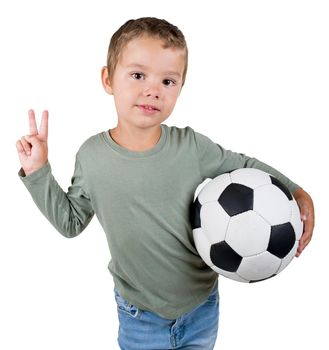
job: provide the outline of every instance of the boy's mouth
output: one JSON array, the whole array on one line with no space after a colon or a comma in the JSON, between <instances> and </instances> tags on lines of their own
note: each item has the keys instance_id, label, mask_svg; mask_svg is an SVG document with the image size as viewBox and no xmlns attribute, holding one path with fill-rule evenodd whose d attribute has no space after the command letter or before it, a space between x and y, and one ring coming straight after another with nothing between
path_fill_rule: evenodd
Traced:
<instances>
[{"instance_id":1,"label":"boy's mouth","mask_svg":"<svg viewBox=\"0 0 329 350\"><path fill-rule=\"evenodd\" d=\"M153 112L160 111L160 109L155 106L143 104L141 105L137 105L138 108L144 111Z\"/></svg>"}]
</instances>

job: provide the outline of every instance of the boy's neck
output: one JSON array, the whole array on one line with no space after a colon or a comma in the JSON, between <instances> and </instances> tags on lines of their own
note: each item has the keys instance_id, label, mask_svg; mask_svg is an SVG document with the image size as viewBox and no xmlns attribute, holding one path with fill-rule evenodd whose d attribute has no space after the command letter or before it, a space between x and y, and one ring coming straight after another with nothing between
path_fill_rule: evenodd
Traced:
<instances>
[{"instance_id":1,"label":"boy's neck","mask_svg":"<svg viewBox=\"0 0 329 350\"><path fill-rule=\"evenodd\" d=\"M129 129L121 127L119 125L114 128L109 130L110 136L118 145L131 151L140 152L146 151L154 147L158 142L161 136L161 126L159 125L153 128L145 129Z\"/></svg>"}]
</instances>

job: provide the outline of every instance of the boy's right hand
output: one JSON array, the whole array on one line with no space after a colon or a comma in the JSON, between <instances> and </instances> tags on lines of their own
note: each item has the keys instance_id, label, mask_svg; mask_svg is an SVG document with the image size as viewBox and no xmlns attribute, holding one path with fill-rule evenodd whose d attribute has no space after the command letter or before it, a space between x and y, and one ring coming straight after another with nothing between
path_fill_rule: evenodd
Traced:
<instances>
[{"instance_id":1,"label":"boy's right hand","mask_svg":"<svg viewBox=\"0 0 329 350\"><path fill-rule=\"evenodd\" d=\"M29 117L29 124L30 134L21 138L21 140L16 141L16 146L18 153L19 159L22 167L26 175L28 175L44 166L48 161L48 147L47 143L48 135L48 111L43 111L41 123L38 131L34 111L30 109L28 113Z\"/></svg>"}]
</instances>

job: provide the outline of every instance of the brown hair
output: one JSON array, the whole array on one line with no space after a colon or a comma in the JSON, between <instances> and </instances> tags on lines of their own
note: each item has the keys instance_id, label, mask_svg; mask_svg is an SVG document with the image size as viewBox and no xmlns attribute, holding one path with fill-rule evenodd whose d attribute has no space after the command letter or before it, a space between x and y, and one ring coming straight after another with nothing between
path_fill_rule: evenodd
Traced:
<instances>
[{"instance_id":1,"label":"brown hair","mask_svg":"<svg viewBox=\"0 0 329 350\"><path fill-rule=\"evenodd\" d=\"M178 28L165 20L152 17L143 17L135 20L129 20L118 29L113 35L109 45L107 57L107 64L108 74L110 78L115 70L120 54L127 43L133 39L146 35L152 37L161 39L164 43L164 48L177 48L185 50L185 66L182 78L182 84L184 84L186 76L188 63L188 50L184 35Z\"/></svg>"}]
</instances>

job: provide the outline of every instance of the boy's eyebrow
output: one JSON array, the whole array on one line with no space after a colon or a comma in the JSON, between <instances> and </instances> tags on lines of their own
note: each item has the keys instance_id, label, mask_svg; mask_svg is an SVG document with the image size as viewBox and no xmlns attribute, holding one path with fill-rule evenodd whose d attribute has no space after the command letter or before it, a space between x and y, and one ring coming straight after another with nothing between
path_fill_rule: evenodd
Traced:
<instances>
[{"instance_id":1,"label":"boy's eyebrow","mask_svg":"<svg viewBox=\"0 0 329 350\"><path fill-rule=\"evenodd\" d=\"M128 65L127 64L126 68L138 68L144 70L146 70L148 67L144 65L137 63L133 63ZM162 72L166 75L176 76L176 77L180 78L181 76L181 74L175 71L164 71L166 72Z\"/></svg>"}]
</instances>

